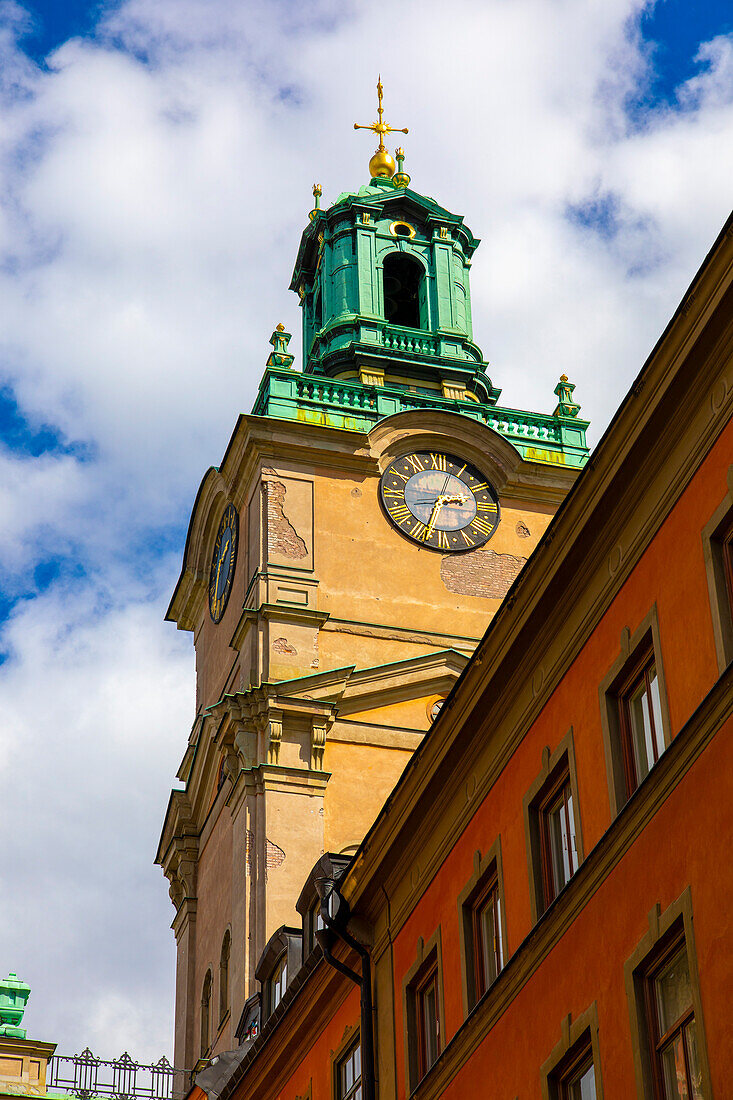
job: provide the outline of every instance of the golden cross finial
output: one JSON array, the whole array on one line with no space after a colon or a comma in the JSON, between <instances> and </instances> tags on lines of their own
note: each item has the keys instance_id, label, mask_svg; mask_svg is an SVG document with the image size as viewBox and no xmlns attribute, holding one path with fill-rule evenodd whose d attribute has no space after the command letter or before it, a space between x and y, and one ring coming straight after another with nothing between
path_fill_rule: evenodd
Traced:
<instances>
[{"instance_id":1,"label":"golden cross finial","mask_svg":"<svg viewBox=\"0 0 733 1100\"><path fill-rule=\"evenodd\" d=\"M380 74L377 85L378 103L378 121L367 125L354 124L354 129L369 129L379 136L379 147L370 161L370 172L373 177L384 177L391 178L394 174L396 167L395 161L387 151L384 142L384 137L387 133L394 132L408 133L408 128L394 128L385 123L383 117L384 112L382 104L383 96L383 87Z\"/></svg>"},{"instance_id":2,"label":"golden cross finial","mask_svg":"<svg viewBox=\"0 0 733 1100\"><path fill-rule=\"evenodd\" d=\"M384 135L390 132L399 132L407 134L409 132L408 128L394 128L386 124L383 119L384 110L382 105L383 95L383 87L380 74L377 85L378 103L378 121L373 123L364 125L354 124L354 129L367 129L371 130L379 136L379 144L378 151L384 152L386 148L383 141Z\"/></svg>"}]
</instances>

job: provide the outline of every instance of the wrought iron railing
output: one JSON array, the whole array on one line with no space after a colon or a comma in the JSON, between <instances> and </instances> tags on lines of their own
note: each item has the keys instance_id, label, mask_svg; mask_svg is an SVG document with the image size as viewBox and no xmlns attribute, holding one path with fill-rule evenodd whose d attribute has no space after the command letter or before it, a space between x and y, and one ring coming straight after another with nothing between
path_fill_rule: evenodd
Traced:
<instances>
[{"instance_id":1,"label":"wrought iron railing","mask_svg":"<svg viewBox=\"0 0 733 1100\"><path fill-rule=\"evenodd\" d=\"M164 1056L154 1066L135 1062L126 1051L117 1060L107 1061L99 1059L87 1048L81 1054L72 1057L55 1055L50 1059L47 1072L47 1089L66 1092L82 1100L92 1100L96 1097L109 1097L116 1100L172 1100L174 1069Z\"/></svg>"}]
</instances>

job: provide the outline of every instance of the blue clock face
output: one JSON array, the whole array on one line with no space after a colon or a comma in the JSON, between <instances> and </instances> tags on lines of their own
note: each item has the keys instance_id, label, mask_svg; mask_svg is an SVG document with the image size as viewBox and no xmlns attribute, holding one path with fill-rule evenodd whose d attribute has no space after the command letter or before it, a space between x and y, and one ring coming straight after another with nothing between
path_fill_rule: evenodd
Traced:
<instances>
[{"instance_id":1,"label":"blue clock face","mask_svg":"<svg viewBox=\"0 0 733 1100\"><path fill-rule=\"evenodd\" d=\"M209 609L212 620L217 623L221 620L227 605L235 569L238 541L238 514L233 504L229 504L225 510L220 523L212 557L209 585Z\"/></svg>"},{"instance_id":2,"label":"blue clock face","mask_svg":"<svg viewBox=\"0 0 733 1100\"><path fill-rule=\"evenodd\" d=\"M383 505L390 520L405 536L422 545L437 551L455 552L473 549L486 543L499 524L499 500L495 489L478 469L455 456L442 453L424 452L405 455L389 464L381 478L380 493Z\"/></svg>"}]
</instances>

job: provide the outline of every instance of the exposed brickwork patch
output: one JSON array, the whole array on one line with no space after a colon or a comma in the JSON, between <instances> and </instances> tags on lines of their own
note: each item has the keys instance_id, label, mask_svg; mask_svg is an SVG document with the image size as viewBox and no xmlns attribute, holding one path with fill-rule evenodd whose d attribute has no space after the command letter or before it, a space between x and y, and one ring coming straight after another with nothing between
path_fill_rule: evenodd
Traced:
<instances>
[{"instance_id":1,"label":"exposed brickwork patch","mask_svg":"<svg viewBox=\"0 0 733 1100\"><path fill-rule=\"evenodd\" d=\"M274 869L280 866L285 860L285 853L279 846L267 839L266 838L265 853L265 873L266 879L268 870ZM255 836L251 830L247 830L245 836L245 863L247 876L252 877L254 870Z\"/></svg>"},{"instance_id":2,"label":"exposed brickwork patch","mask_svg":"<svg viewBox=\"0 0 733 1100\"><path fill-rule=\"evenodd\" d=\"M266 838L265 867L265 876L267 881L268 872L279 867L285 861L285 852L277 845Z\"/></svg>"},{"instance_id":3,"label":"exposed brickwork patch","mask_svg":"<svg viewBox=\"0 0 733 1100\"><path fill-rule=\"evenodd\" d=\"M288 558L301 559L307 556L307 548L305 542L296 531L285 514L284 509L287 489L284 484L278 481L271 481L267 483L266 505L267 527L270 552L278 553Z\"/></svg>"},{"instance_id":4,"label":"exposed brickwork patch","mask_svg":"<svg viewBox=\"0 0 733 1100\"><path fill-rule=\"evenodd\" d=\"M282 654L297 655L297 649L289 643L285 637L279 637L272 642L272 647L275 652Z\"/></svg>"},{"instance_id":5,"label":"exposed brickwork patch","mask_svg":"<svg viewBox=\"0 0 733 1100\"><path fill-rule=\"evenodd\" d=\"M521 538L526 538L530 536L530 531L526 524L522 521L520 519L517 523L515 528L517 536Z\"/></svg>"},{"instance_id":6,"label":"exposed brickwork patch","mask_svg":"<svg viewBox=\"0 0 733 1100\"><path fill-rule=\"evenodd\" d=\"M503 598L527 559L508 554L498 554L486 546L464 554L446 555L441 561L441 578L448 591L463 595L470 595L488 598Z\"/></svg>"}]
</instances>

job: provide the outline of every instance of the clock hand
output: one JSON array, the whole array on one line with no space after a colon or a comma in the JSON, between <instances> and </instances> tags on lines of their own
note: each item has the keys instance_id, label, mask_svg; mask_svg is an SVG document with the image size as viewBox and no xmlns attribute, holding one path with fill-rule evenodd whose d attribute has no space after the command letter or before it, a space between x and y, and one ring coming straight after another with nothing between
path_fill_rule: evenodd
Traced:
<instances>
[{"instance_id":1,"label":"clock hand","mask_svg":"<svg viewBox=\"0 0 733 1100\"><path fill-rule=\"evenodd\" d=\"M439 514L440 510L449 498L441 494L437 499L431 513L423 540L426 541L431 535Z\"/></svg>"},{"instance_id":2,"label":"clock hand","mask_svg":"<svg viewBox=\"0 0 733 1100\"><path fill-rule=\"evenodd\" d=\"M426 541L431 535L439 512L442 506L442 497L438 497L432 509L426 529L423 537L423 541Z\"/></svg>"}]
</instances>

